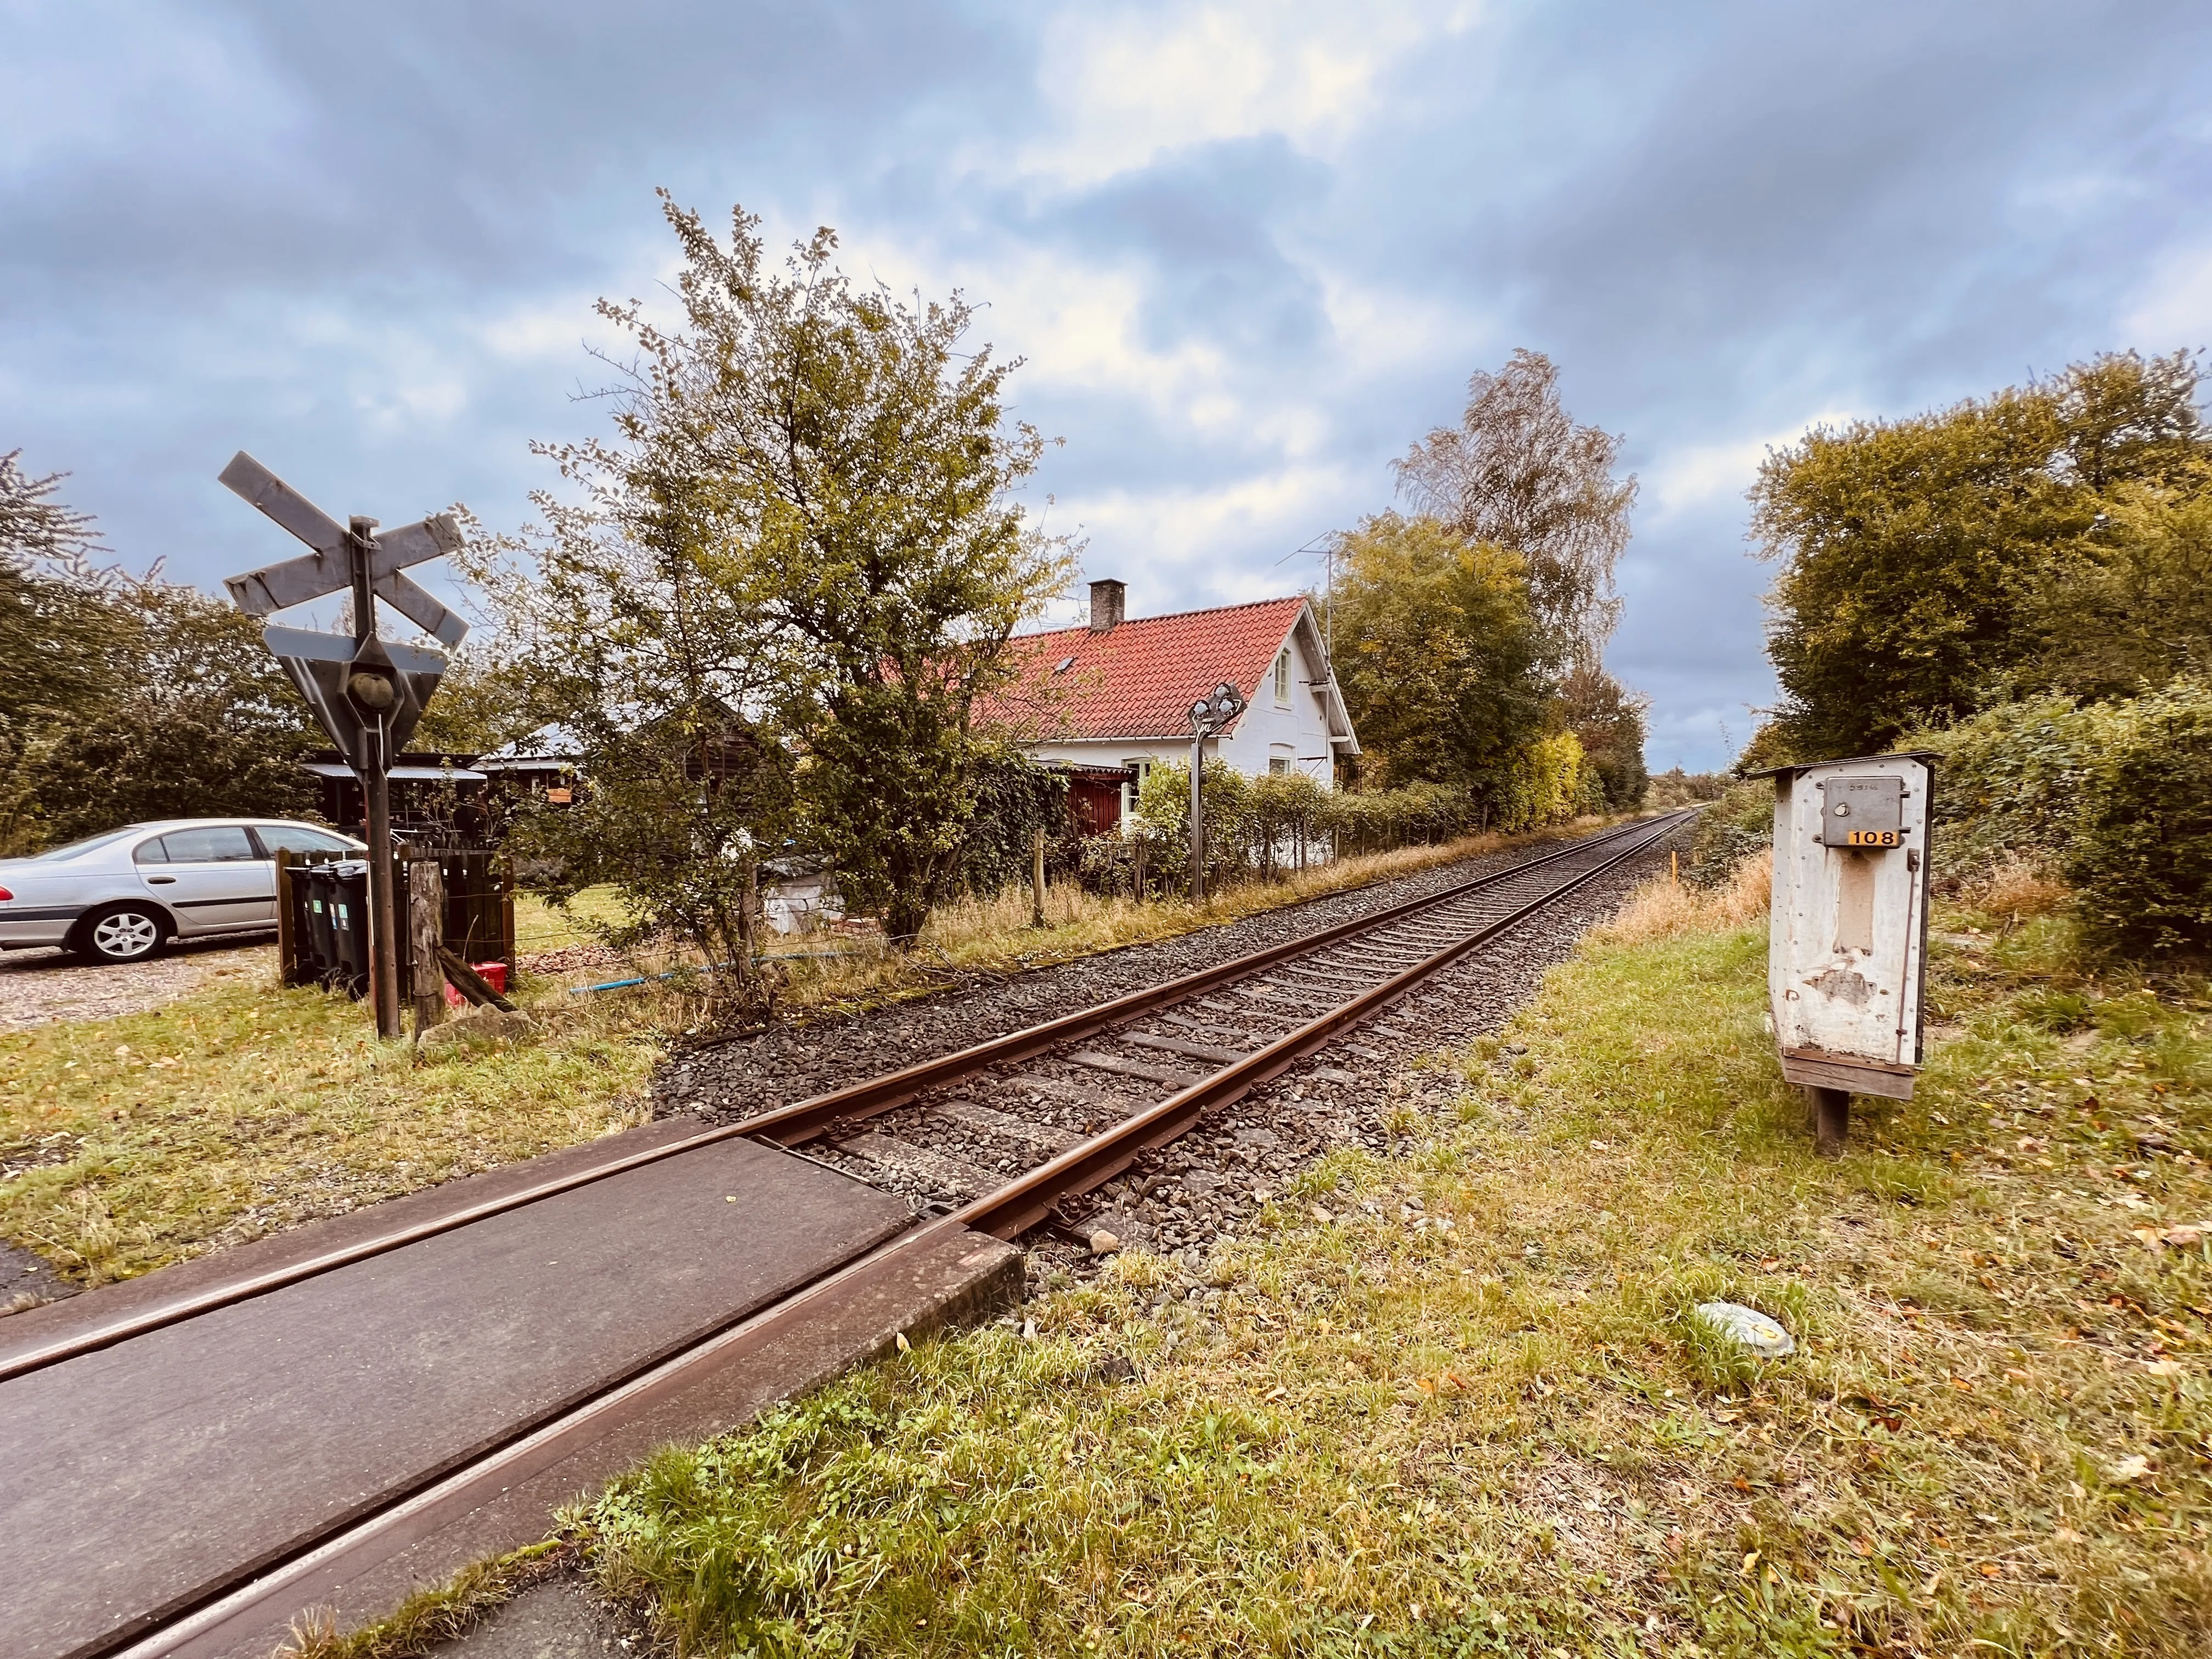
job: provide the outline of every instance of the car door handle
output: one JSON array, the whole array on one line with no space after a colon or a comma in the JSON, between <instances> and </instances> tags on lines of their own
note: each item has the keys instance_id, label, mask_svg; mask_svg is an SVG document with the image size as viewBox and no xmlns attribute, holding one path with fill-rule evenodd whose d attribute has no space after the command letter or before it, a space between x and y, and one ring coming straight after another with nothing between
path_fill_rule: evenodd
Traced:
<instances>
[{"instance_id":1,"label":"car door handle","mask_svg":"<svg viewBox=\"0 0 2212 1659\"><path fill-rule=\"evenodd\" d=\"M177 879L174 876L156 875L145 878L148 884L173 884Z\"/></svg>"}]
</instances>

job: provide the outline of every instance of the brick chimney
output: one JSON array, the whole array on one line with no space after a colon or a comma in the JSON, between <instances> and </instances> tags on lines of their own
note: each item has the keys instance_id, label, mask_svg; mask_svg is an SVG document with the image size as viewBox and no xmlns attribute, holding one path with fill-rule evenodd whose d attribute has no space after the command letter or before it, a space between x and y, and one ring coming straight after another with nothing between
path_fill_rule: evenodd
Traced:
<instances>
[{"instance_id":1,"label":"brick chimney","mask_svg":"<svg viewBox=\"0 0 2212 1659\"><path fill-rule=\"evenodd\" d=\"M1089 628L1092 633L1106 633L1124 619L1126 588L1124 582L1109 579L1091 581L1089 585L1091 611Z\"/></svg>"}]
</instances>

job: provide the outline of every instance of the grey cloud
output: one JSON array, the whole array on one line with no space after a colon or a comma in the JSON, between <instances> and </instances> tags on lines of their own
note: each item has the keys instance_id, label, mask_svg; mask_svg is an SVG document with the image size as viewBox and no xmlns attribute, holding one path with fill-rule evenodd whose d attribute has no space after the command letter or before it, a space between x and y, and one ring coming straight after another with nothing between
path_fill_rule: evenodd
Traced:
<instances>
[{"instance_id":1,"label":"grey cloud","mask_svg":"<svg viewBox=\"0 0 2212 1659\"><path fill-rule=\"evenodd\" d=\"M2160 252L2200 242L2212 151L2198 88L2212 57L2212 11L2169 0L2112 4L1534 6L1408 55L1324 161L1272 135L1170 150L1103 183L1066 187L1011 163L1052 115L1035 54L1043 15L971 7L411 3L345 13L267 3L130 14L139 27L198 31L214 72L115 112L113 131L0 159L0 449L26 444L34 465L76 467L71 494L103 515L121 552L209 580L266 551L210 477L233 447L252 447L334 509L405 517L459 495L506 523L543 475L525 442L597 427L597 410L568 400L586 360L502 355L486 331L516 309L568 305L632 288L667 247L649 192L662 182L714 218L737 199L801 232L820 216L979 271L1037 248L1137 282L1140 346L1217 348L1242 419L1202 427L1141 386L1079 384L1040 359L1014 383L1023 415L1068 440L1039 483L1072 503L1115 495L1204 501L1263 478L1321 478L1322 523L1288 525L1260 510L1197 562L1177 568L1134 538L1094 540L1091 564L1132 578L1147 609L1204 601L1240 581L1297 586L1312 567L1274 562L1303 538L1389 503L1389 459L1458 408L1467 373L1526 343L1555 356L1575 414L1621 433L1647 474L1686 447L1739 442L1832 407L1894 413L1984 390L2112 344L2116 317ZM1622 578L1629 605L1613 660L1655 697L1653 759L1710 763L1723 719L1740 742L1772 688L1760 653L1759 596L1769 573L1742 556L1743 503L1727 493L1668 514L1648 498ZM1456 344L1374 362L1331 324L1327 295L1341 285L1444 318ZM82 8L36 31L96 74L119 14ZM30 72L31 107L0 117L0 131L69 131ZM1294 457L1267 418L1287 408L1319 423L1319 449ZM389 398L444 381L452 398L395 418ZM988 311L980 334L1018 349Z\"/></svg>"}]
</instances>

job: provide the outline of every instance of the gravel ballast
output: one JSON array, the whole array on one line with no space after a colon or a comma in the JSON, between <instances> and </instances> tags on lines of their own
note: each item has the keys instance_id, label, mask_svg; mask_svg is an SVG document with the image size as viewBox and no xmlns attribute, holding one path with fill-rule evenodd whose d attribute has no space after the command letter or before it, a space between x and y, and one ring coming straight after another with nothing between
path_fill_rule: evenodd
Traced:
<instances>
[{"instance_id":1,"label":"gravel ballast","mask_svg":"<svg viewBox=\"0 0 2212 1659\"><path fill-rule=\"evenodd\" d=\"M1572 843L1560 842L1506 849L1158 941L1130 946L861 1013L778 1026L741 1040L696 1048L672 1057L653 1079L655 1116L689 1113L712 1122L736 1121L995 1038L1188 973L1324 929L1522 862Z\"/></svg>"},{"instance_id":2,"label":"gravel ballast","mask_svg":"<svg viewBox=\"0 0 2212 1659\"><path fill-rule=\"evenodd\" d=\"M1161 1294L1202 1297L1204 1262L1217 1241L1235 1232L1310 1162L1336 1148L1356 1146L1382 1154L1402 1142L1392 1123L1419 1134L1450 1112L1462 1090L1457 1077L1417 1062L1498 1030L1536 990L1547 969L1568 957L1589 927L1603 920L1680 845L1686 826L1489 942L1387 1010L1093 1193L1064 1205L1060 1222L1029 1237L1031 1288L1054 1275L1084 1274L1097 1264L1089 1240L1109 1232L1114 1248L1143 1249L1176 1260L1190 1281ZM1532 848L1495 854L1206 930L865 1014L779 1030L677 1058L658 1079L657 1109L732 1121L1025 1027L1528 860ZM1043 1058L1024 1068L1026 1076L1079 1084L1066 1096L1032 1093L1024 1115L1030 1122L1085 1134L1158 1095ZM929 1143L973 1166L1012 1171L1038 1158L984 1127L948 1139L941 1116ZM923 1172L890 1184L942 1200ZM870 1126L895 1135L915 1129L902 1109ZM997 1089L975 1094L1004 1110L1023 1109ZM865 1170L865 1161L828 1152L832 1161ZM1073 1097L1080 1091L1097 1097L1097 1110Z\"/></svg>"}]
</instances>

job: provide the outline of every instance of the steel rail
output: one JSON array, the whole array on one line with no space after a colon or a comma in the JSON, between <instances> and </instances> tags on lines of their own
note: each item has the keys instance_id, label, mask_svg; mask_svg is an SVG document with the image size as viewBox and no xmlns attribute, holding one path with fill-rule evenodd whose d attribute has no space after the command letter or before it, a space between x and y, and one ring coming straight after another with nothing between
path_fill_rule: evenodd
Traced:
<instances>
[{"instance_id":1,"label":"steel rail","mask_svg":"<svg viewBox=\"0 0 2212 1659\"><path fill-rule=\"evenodd\" d=\"M787 1146L811 1138L840 1121L871 1116L907 1103L921 1091L997 1063L1016 1060L1286 959L1631 835L1646 827L1643 821L1574 842L1556 851L1376 912L890 1074L624 1156L176 1299L0 1359L0 1383L609 1178L733 1138L757 1135Z\"/></svg>"},{"instance_id":2,"label":"steel rail","mask_svg":"<svg viewBox=\"0 0 2212 1659\"><path fill-rule=\"evenodd\" d=\"M817 1137L843 1121L860 1121L897 1108L932 1088L963 1079L991 1065L1015 1062L1251 975L1284 961L1319 951L1334 944L1644 830L1648 820L1571 842L1566 848L1292 940L1197 970L963 1050L748 1119L734 1128L787 1147Z\"/></svg>"},{"instance_id":3,"label":"steel rail","mask_svg":"<svg viewBox=\"0 0 2212 1659\"><path fill-rule=\"evenodd\" d=\"M317 1581L369 1569L620 1428L626 1420L748 1353L782 1339L874 1274L916 1259L959 1233L1011 1238L1048 1216L1060 1200L1111 1178L1148 1147L1172 1140L1207 1109L1233 1101L1482 944L1642 852L1680 825L1680 814L1576 843L1582 852L1632 836L1625 848L1271 1043L949 1216L927 1221L750 1316L629 1367L553 1413L537 1413L465 1463L447 1463L385 1495L376 1507L320 1528L280 1555L216 1582L151 1624L136 1623L90 1650L116 1659L156 1659L223 1642L224 1626L263 1617L289 1594L307 1594ZM1510 876L1558 861L1556 854L1498 873ZM749 1127L740 1124L702 1139L722 1139ZM672 1156L689 1142L655 1152ZM623 1168L654 1158L623 1159Z\"/></svg>"},{"instance_id":4,"label":"steel rail","mask_svg":"<svg viewBox=\"0 0 2212 1659\"><path fill-rule=\"evenodd\" d=\"M1049 1217L1061 1200L1100 1184L1123 1170L1146 1150L1178 1138L1201 1115L1241 1097L1464 955L1646 848L1678 826L1672 818L1613 856L1436 951L1369 990L1359 993L1295 1030L955 1212L952 1218L975 1231L1010 1240Z\"/></svg>"}]
</instances>

